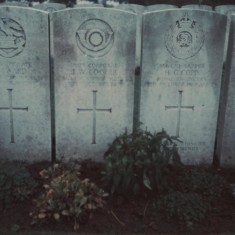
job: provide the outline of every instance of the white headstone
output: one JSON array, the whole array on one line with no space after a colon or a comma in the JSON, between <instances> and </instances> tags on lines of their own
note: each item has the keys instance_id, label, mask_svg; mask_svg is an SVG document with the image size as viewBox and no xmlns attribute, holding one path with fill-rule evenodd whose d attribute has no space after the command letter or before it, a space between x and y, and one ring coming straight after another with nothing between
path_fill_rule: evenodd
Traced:
<instances>
[{"instance_id":1,"label":"white headstone","mask_svg":"<svg viewBox=\"0 0 235 235\"><path fill-rule=\"evenodd\" d=\"M78 8L87 7L85 8L92 7L103 7L103 5L101 4L85 4L79 3L81 4L76 4L72 7L74 8Z\"/></svg>"},{"instance_id":2,"label":"white headstone","mask_svg":"<svg viewBox=\"0 0 235 235\"><path fill-rule=\"evenodd\" d=\"M169 4L153 4L155 5L150 5L145 8L145 12L147 12L159 10L164 10L178 8L178 6Z\"/></svg>"},{"instance_id":3,"label":"white headstone","mask_svg":"<svg viewBox=\"0 0 235 235\"><path fill-rule=\"evenodd\" d=\"M235 17L233 14L231 17L231 31L229 41L227 61L226 66L225 77L224 81L225 83L222 98L222 103L220 111L220 117L218 129L218 138L217 143L216 154L219 159L222 166L235 166L235 119L235 79L234 81L235 73L235 29L234 31L235 25Z\"/></svg>"},{"instance_id":4,"label":"white headstone","mask_svg":"<svg viewBox=\"0 0 235 235\"><path fill-rule=\"evenodd\" d=\"M45 159L49 160L51 157L51 146L50 105L49 53L48 17L48 13L29 8L15 7L0 7L0 13L1 17L0 22L0 68L1 66L0 82L0 158L4 158L33 161Z\"/></svg>"},{"instance_id":5,"label":"white headstone","mask_svg":"<svg viewBox=\"0 0 235 235\"><path fill-rule=\"evenodd\" d=\"M13 1L7 1L0 3L0 6L11 6L24 7L28 7L29 5L29 3L27 2Z\"/></svg>"},{"instance_id":6,"label":"white headstone","mask_svg":"<svg viewBox=\"0 0 235 235\"><path fill-rule=\"evenodd\" d=\"M112 7L110 8L114 7L117 7L119 5L119 1L117 0L106 0L105 5L107 7Z\"/></svg>"},{"instance_id":7,"label":"white headstone","mask_svg":"<svg viewBox=\"0 0 235 235\"><path fill-rule=\"evenodd\" d=\"M145 6L140 5L136 4L121 4L117 6L116 9L119 9L128 11L139 14L142 14L145 9Z\"/></svg>"},{"instance_id":8,"label":"white headstone","mask_svg":"<svg viewBox=\"0 0 235 235\"><path fill-rule=\"evenodd\" d=\"M185 8L195 9L196 11L196 9L201 10L205 10L212 11L213 9L211 6L207 5L192 4L188 4L190 5L185 5L180 8L186 9Z\"/></svg>"},{"instance_id":9,"label":"white headstone","mask_svg":"<svg viewBox=\"0 0 235 235\"><path fill-rule=\"evenodd\" d=\"M136 4L121 4L115 8L135 13L137 14L136 27L136 44L135 63L135 72L136 70L135 77L135 88L134 101L135 99L134 108L134 117L133 119L134 123L134 127L132 128L136 129L138 127L139 113L139 109L140 103L139 105L140 99L140 73L139 75L141 60L141 54L142 34L142 19L143 13L145 10L145 6L143 6Z\"/></svg>"},{"instance_id":10,"label":"white headstone","mask_svg":"<svg viewBox=\"0 0 235 235\"><path fill-rule=\"evenodd\" d=\"M229 33L230 23L230 18L232 14L235 14L235 5L222 5L215 7L215 11L221 14L223 14L227 16L228 18L226 29L225 47L224 58L224 62L226 59L227 50L228 42Z\"/></svg>"},{"instance_id":11,"label":"white headstone","mask_svg":"<svg viewBox=\"0 0 235 235\"><path fill-rule=\"evenodd\" d=\"M192 10L169 10L149 13L145 13L143 19L143 41L141 77L141 107L140 111L143 127L151 131L160 131L163 127L169 135L178 137L184 142L178 145L180 154L183 162L192 164L212 162L216 130L217 118L221 82L221 78L223 59L222 61L226 17L213 12ZM218 28L220 32L218 35Z\"/></svg>"},{"instance_id":12,"label":"white headstone","mask_svg":"<svg viewBox=\"0 0 235 235\"><path fill-rule=\"evenodd\" d=\"M116 7L116 9L118 9L127 11L138 14L137 15L136 28L136 67L139 66L140 66L141 56L141 47L142 29L142 15L145 9L145 7L140 5L134 4L121 4Z\"/></svg>"},{"instance_id":13,"label":"white headstone","mask_svg":"<svg viewBox=\"0 0 235 235\"><path fill-rule=\"evenodd\" d=\"M107 150L108 144L112 142L116 136L122 133L127 129L127 131L132 131L133 107L135 52L136 18L135 14L118 10L103 8L77 8L53 13L54 27L55 77L55 98L57 149L57 158L92 158L99 161L103 159L103 153Z\"/></svg>"},{"instance_id":14,"label":"white headstone","mask_svg":"<svg viewBox=\"0 0 235 235\"><path fill-rule=\"evenodd\" d=\"M92 5L95 3L93 1L83 0L76 0L76 4L78 5L82 4L80 5Z\"/></svg>"},{"instance_id":15,"label":"white headstone","mask_svg":"<svg viewBox=\"0 0 235 235\"><path fill-rule=\"evenodd\" d=\"M34 7L34 8L50 12L52 12L64 9L66 8L66 5L65 4L55 3L41 3L43 4L39 4L35 6Z\"/></svg>"}]
</instances>

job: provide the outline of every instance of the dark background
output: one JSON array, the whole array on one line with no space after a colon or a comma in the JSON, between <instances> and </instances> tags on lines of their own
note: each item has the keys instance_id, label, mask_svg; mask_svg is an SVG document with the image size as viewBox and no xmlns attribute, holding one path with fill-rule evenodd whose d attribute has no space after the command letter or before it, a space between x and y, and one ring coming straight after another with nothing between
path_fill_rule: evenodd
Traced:
<instances>
[{"instance_id":1,"label":"dark background","mask_svg":"<svg viewBox=\"0 0 235 235\"><path fill-rule=\"evenodd\" d=\"M235 4L235 0L116 0L116 1L128 3L133 4L137 4L146 6L154 4L171 4L176 5L180 7L183 5L192 4L202 4L209 5L213 7L218 6L216 5L234 4ZM61 3L69 4L71 2L75 3L73 2L76 0L50 0L50 2L54 2ZM98 1L96 0L89 0L92 1Z\"/></svg>"},{"instance_id":2,"label":"dark background","mask_svg":"<svg viewBox=\"0 0 235 235\"><path fill-rule=\"evenodd\" d=\"M183 5L192 4L204 4L212 6L228 4L235 4L235 0L129 0L129 3L131 3L143 5L161 4L171 4L179 6L179 7Z\"/></svg>"}]
</instances>

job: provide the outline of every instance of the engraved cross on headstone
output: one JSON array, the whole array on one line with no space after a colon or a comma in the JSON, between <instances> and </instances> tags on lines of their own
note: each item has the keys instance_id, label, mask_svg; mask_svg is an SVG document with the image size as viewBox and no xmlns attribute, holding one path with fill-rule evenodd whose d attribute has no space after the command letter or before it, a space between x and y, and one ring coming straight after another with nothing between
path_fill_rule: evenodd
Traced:
<instances>
[{"instance_id":1,"label":"engraved cross on headstone","mask_svg":"<svg viewBox=\"0 0 235 235\"><path fill-rule=\"evenodd\" d=\"M10 125L11 141L9 142L13 143L15 142L14 137L14 126L13 111L16 110L28 111L28 107L23 108L19 107L13 107L13 102L12 95L13 89L7 89L8 91L9 103L9 107L0 107L0 110L9 110L10 118Z\"/></svg>"},{"instance_id":2,"label":"engraved cross on headstone","mask_svg":"<svg viewBox=\"0 0 235 235\"><path fill-rule=\"evenodd\" d=\"M96 112L99 111L103 111L110 112L111 114L112 110L111 108L109 109L105 109L97 108L96 105L97 101L96 103L96 98L97 90L93 90L92 93L93 91L93 108L87 108L89 109L83 108L77 108L77 112L84 111L92 111L93 115L93 119L92 132L93 133L92 136L92 144L96 144Z\"/></svg>"},{"instance_id":3,"label":"engraved cross on headstone","mask_svg":"<svg viewBox=\"0 0 235 235\"><path fill-rule=\"evenodd\" d=\"M194 106L182 106L182 95L183 91L181 90L179 90L179 96L178 105L176 106L165 106L165 110L171 109L176 110L178 111L177 118L176 134L176 137L179 137L180 129L181 114L181 110L183 109L190 110L188 109L193 110L194 110Z\"/></svg>"}]
</instances>

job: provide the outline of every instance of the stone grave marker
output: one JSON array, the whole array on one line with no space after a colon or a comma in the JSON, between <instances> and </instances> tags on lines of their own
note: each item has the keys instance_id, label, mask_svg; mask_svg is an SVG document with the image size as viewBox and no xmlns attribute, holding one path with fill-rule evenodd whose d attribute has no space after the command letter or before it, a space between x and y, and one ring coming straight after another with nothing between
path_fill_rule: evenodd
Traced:
<instances>
[{"instance_id":1,"label":"stone grave marker","mask_svg":"<svg viewBox=\"0 0 235 235\"><path fill-rule=\"evenodd\" d=\"M138 14L142 14L145 9L145 6L140 5L136 4L118 4L120 5L116 6L116 9L119 9L128 11L133 12Z\"/></svg>"},{"instance_id":2,"label":"stone grave marker","mask_svg":"<svg viewBox=\"0 0 235 235\"><path fill-rule=\"evenodd\" d=\"M112 8L112 7L116 7L120 4L118 0L106 0L105 3L105 7Z\"/></svg>"},{"instance_id":3,"label":"stone grave marker","mask_svg":"<svg viewBox=\"0 0 235 235\"><path fill-rule=\"evenodd\" d=\"M66 8L66 5L65 4L55 3L44 3L36 5L35 4L34 8L50 12L52 12L64 9Z\"/></svg>"},{"instance_id":4,"label":"stone grave marker","mask_svg":"<svg viewBox=\"0 0 235 235\"><path fill-rule=\"evenodd\" d=\"M228 49L227 64L225 72L225 77L224 81L225 83L222 98L222 103L220 111L220 116L218 128L218 134L217 143L216 154L219 159L222 166L235 166L235 147L234 143L235 139L235 96L234 92L235 86L235 79L234 81L235 73L235 36L234 38L235 32L235 17L233 14L231 17L231 31L228 45Z\"/></svg>"},{"instance_id":5,"label":"stone grave marker","mask_svg":"<svg viewBox=\"0 0 235 235\"><path fill-rule=\"evenodd\" d=\"M135 63L135 72L136 70L135 77L135 90L134 101L135 99L134 108L134 120L133 118L134 124L134 128L135 130L138 126L139 119L140 93L140 76L139 71L141 60L141 53L142 33L142 17L144 10L145 12L145 7L137 4L121 4L115 8L118 9L119 9L132 12L137 14L136 29L136 44Z\"/></svg>"},{"instance_id":6,"label":"stone grave marker","mask_svg":"<svg viewBox=\"0 0 235 235\"><path fill-rule=\"evenodd\" d=\"M208 5L204 5L192 4L188 4L190 5L185 5L180 8L186 9L185 8L195 9L196 11L196 9L201 10L206 10L211 11L214 9L210 6Z\"/></svg>"},{"instance_id":7,"label":"stone grave marker","mask_svg":"<svg viewBox=\"0 0 235 235\"><path fill-rule=\"evenodd\" d=\"M0 3L0 6L11 6L24 7L28 7L29 5L29 3L27 2L13 1L7 1Z\"/></svg>"},{"instance_id":8,"label":"stone grave marker","mask_svg":"<svg viewBox=\"0 0 235 235\"><path fill-rule=\"evenodd\" d=\"M139 66L140 66L141 56L141 35L142 27L142 15L145 9L145 7L137 4L121 4L116 7L116 9L118 9L132 12L137 14L136 28L136 67Z\"/></svg>"},{"instance_id":9,"label":"stone grave marker","mask_svg":"<svg viewBox=\"0 0 235 235\"><path fill-rule=\"evenodd\" d=\"M25 160L30 161L50 159L51 155L50 99L49 58L48 13L28 8L16 7L6 7L0 7L0 34L1 38L0 43L0 66L1 68L0 81L0 158L7 158L11 160Z\"/></svg>"},{"instance_id":10,"label":"stone grave marker","mask_svg":"<svg viewBox=\"0 0 235 235\"><path fill-rule=\"evenodd\" d=\"M184 143L178 143L179 151L183 162L190 164L205 163L212 163L215 138L221 81L222 66L223 62L222 60L226 17L217 13L206 11L176 9L172 10L148 13L144 13L143 20L143 40L141 78L141 99L140 120L143 124L142 128L146 128L150 131L161 131L163 127L169 135L178 137ZM220 34L217 33L220 28Z\"/></svg>"},{"instance_id":11,"label":"stone grave marker","mask_svg":"<svg viewBox=\"0 0 235 235\"><path fill-rule=\"evenodd\" d=\"M76 8L53 13L54 24L55 82L55 109L56 125L57 147L57 158L92 158L98 161L103 160L103 153L107 150L108 144L112 142L116 136L127 130L128 132L132 131L134 82L135 52L136 15L132 13L113 9L101 8Z\"/></svg>"},{"instance_id":12,"label":"stone grave marker","mask_svg":"<svg viewBox=\"0 0 235 235\"><path fill-rule=\"evenodd\" d=\"M93 1L83 0L76 0L76 4L78 5L82 4L80 5L92 5L95 3Z\"/></svg>"},{"instance_id":13,"label":"stone grave marker","mask_svg":"<svg viewBox=\"0 0 235 235\"><path fill-rule=\"evenodd\" d=\"M235 14L235 5L220 5L215 7L215 11L221 14L223 14L227 16L228 18L226 29L225 47L224 57L224 61L226 60L227 48L228 44L229 30L230 22L230 18L232 14Z\"/></svg>"},{"instance_id":14,"label":"stone grave marker","mask_svg":"<svg viewBox=\"0 0 235 235\"><path fill-rule=\"evenodd\" d=\"M95 8L99 7L103 7L103 5L101 4L86 4L78 3L80 4L76 4L72 7L75 8L79 8L86 7L84 8L93 7L97 7Z\"/></svg>"},{"instance_id":15,"label":"stone grave marker","mask_svg":"<svg viewBox=\"0 0 235 235\"><path fill-rule=\"evenodd\" d=\"M145 12L147 12L159 10L164 10L178 8L178 6L169 4L153 4L155 5L150 5L145 8Z\"/></svg>"}]
</instances>

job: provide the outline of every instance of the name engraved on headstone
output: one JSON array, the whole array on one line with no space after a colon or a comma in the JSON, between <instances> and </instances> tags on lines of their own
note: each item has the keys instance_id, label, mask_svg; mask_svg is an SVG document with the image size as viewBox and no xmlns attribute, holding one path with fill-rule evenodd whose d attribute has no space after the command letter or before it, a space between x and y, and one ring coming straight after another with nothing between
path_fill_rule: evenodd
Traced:
<instances>
[{"instance_id":1,"label":"name engraved on headstone","mask_svg":"<svg viewBox=\"0 0 235 235\"><path fill-rule=\"evenodd\" d=\"M45 159L50 160L51 156L51 123L50 100L49 51L49 13L43 11L30 8L7 6L0 6L0 13L0 86L0 145L1 159L7 159L25 161L39 161Z\"/></svg>"},{"instance_id":2,"label":"name engraved on headstone","mask_svg":"<svg viewBox=\"0 0 235 235\"><path fill-rule=\"evenodd\" d=\"M205 76L207 69L205 65L205 63L189 63L185 62L173 63L170 60L168 63L158 64L156 64L154 68L158 75L156 77L155 82L153 79L150 83L150 81L146 80L145 84L148 85L155 85L158 83L166 87L176 87L181 86L192 87L202 87L215 86L217 85L217 81L208 81L207 77Z\"/></svg>"},{"instance_id":3,"label":"name engraved on headstone","mask_svg":"<svg viewBox=\"0 0 235 235\"><path fill-rule=\"evenodd\" d=\"M13 96L12 98L13 89L6 89L8 90L9 106L7 107L0 107L0 110L9 110L10 120L10 143L15 143L14 130L14 126L13 111L17 111L15 110L22 111L28 111L28 107L14 107L13 104Z\"/></svg>"},{"instance_id":4,"label":"name engraved on headstone","mask_svg":"<svg viewBox=\"0 0 235 235\"><path fill-rule=\"evenodd\" d=\"M204 141L199 141L197 142L193 141L195 142L190 142L186 140L187 141L183 141L185 142L179 144L178 148L180 152L186 152L191 151L189 152L193 152L197 153L196 152L200 151L201 148L206 147L206 142Z\"/></svg>"},{"instance_id":5,"label":"name engraved on headstone","mask_svg":"<svg viewBox=\"0 0 235 235\"><path fill-rule=\"evenodd\" d=\"M142 51L141 86L141 95L140 122L148 129L154 131L159 131L163 128L172 136L177 136L183 143L177 143L179 149L179 153L183 162L193 164L202 162L207 163L212 163L213 156L221 83L222 65L223 61L224 34L226 21L226 17L211 11L172 9L173 10L157 11L143 14L143 47ZM222 30L220 34L217 34L218 29ZM151 22L155 22L154 26Z\"/></svg>"},{"instance_id":6,"label":"name engraved on headstone","mask_svg":"<svg viewBox=\"0 0 235 235\"><path fill-rule=\"evenodd\" d=\"M97 107L97 103L96 99L97 97L96 95L98 91L96 90L94 90L92 91L93 95L93 107L91 108L77 108L77 112L86 111L92 111L93 116L92 131L92 144L96 144L96 113L97 111L106 112L110 112L111 114L112 110L111 108L107 109L103 108L97 108L96 105Z\"/></svg>"},{"instance_id":7,"label":"name engraved on headstone","mask_svg":"<svg viewBox=\"0 0 235 235\"><path fill-rule=\"evenodd\" d=\"M57 148L57 157L72 158L91 158L98 161L103 160L103 155L110 143L117 136L125 130L132 131L134 103L134 83L136 36L136 22L137 18L136 14L115 9L105 9L101 7L91 7L87 8L83 8L69 9L52 13L53 17L54 46L55 56L54 60L55 70L55 104Z\"/></svg>"},{"instance_id":8,"label":"name engraved on headstone","mask_svg":"<svg viewBox=\"0 0 235 235\"><path fill-rule=\"evenodd\" d=\"M124 82L133 83L133 78L131 77L124 76L124 72L121 68L121 66L117 63L111 64L113 63L75 63L71 62L66 68L66 70L65 71L63 67L58 68L59 72L63 73L64 75L63 74L64 79L69 80L72 82L74 80L83 80L85 79L87 83L93 83L95 78L96 82L96 83L103 84L110 84L114 86L120 84ZM130 74L133 71L129 71Z\"/></svg>"}]
</instances>

